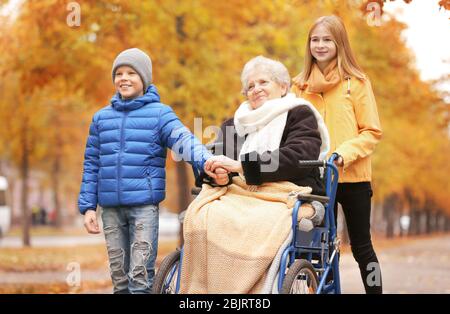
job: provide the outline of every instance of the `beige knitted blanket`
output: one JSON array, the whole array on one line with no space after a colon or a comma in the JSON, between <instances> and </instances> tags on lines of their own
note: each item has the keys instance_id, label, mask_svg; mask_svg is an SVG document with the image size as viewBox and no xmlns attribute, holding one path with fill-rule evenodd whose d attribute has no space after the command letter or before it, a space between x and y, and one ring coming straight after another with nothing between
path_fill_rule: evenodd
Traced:
<instances>
[{"instance_id":1,"label":"beige knitted blanket","mask_svg":"<svg viewBox=\"0 0 450 314\"><path fill-rule=\"evenodd\" d=\"M180 293L260 293L267 275L268 270L279 248L287 238L291 229L291 221L292 209L298 193L311 193L311 187L301 187L289 182L266 183L258 187L256 192L249 191L244 181L238 177L233 177L233 184L226 187L214 187L204 184L201 192L191 204L187 210L184 222L184 248L180 286ZM310 204L303 204L299 216L308 218L312 216L314 211Z\"/></svg>"}]
</instances>

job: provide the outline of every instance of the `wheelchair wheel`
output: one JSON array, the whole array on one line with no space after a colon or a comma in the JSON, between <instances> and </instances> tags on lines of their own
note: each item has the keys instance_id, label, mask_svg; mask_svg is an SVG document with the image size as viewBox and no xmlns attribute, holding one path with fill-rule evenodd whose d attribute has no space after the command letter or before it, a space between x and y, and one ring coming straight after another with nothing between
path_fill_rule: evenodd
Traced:
<instances>
[{"instance_id":1,"label":"wheelchair wheel","mask_svg":"<svg viewBox=\"0 0 450 314\"><path fill-rule=\"evenodd\" d=\"M171 253L164 258L158 270L154 280L152 291L153 294L175 294L176 290L176 286L178 275L178 268L180 260L180 251L178 250Z\"/></svg>"},{"instance_id":2,"label":"wheelchair wheel","mask_svg":"<svg viewBox=\"0 0 450 314\"><path fill-rule=\"evenodd\" d=\"M317 274L314 268L311 263L306 260L301 259L295 261L289 268L287 273L284 279L281 291L282 294L315 294L317 290L318 286L318 279Z\"/></svg>"}]
</instances>

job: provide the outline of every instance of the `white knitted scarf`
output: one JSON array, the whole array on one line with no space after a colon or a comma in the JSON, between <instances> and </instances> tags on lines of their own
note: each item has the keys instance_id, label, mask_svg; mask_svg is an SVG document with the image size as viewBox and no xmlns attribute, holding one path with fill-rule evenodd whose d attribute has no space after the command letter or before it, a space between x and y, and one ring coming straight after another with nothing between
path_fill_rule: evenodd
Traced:
<instances>
[{"instance_id":1,"label":"white knitted scarf","mask_svg":"<svg viewBox=\"0 0 450 314\"><path fill-rule=\"evenodd\" d=\"M319 160L324 160L329 150L330 144L328 131L321 115L310 102L302 98L298 98L292 93L288 93L285 97L279 98L266 101L264 104L256 109L252 109L248 101L241 104L234 116L234 122L237 134L242 137L247 135L245 141L239 154L240 161L240 155L254 151L261 154L267 151L273 151L279 148L283 132L286 124L288 111L298 106L307 106L312 110L316 118L322 142L320 149Z\"/></svg>"}]
</instances>

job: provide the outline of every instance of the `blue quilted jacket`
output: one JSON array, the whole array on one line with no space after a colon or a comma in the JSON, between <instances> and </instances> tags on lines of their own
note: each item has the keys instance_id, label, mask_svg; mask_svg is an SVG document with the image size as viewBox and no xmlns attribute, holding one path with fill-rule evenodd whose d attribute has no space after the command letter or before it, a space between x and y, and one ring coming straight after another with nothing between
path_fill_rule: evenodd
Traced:
<instances>
[{"instance_id":1,"label":"blue quilted jacket","mask_svg":"<svg viewBox=\"0 0 450 314\"><path fill-rule=\"evenodd\" d=\"M83 215L88 209L96 209L97 204L103 207L135 206L160 203L165 197L165 177L166 147L171 148L178 156L192 164L198 171L202 172L204 163L211 155L206 149L182 123L170 107L161 103L159 95L154 85L150 85L144 95L131 100L122 100L118 94L113 97L110 105L100 110L94 115L90 128L85 151L84 169L78 203L79 209Z\"/></svg>"}]
</instances>

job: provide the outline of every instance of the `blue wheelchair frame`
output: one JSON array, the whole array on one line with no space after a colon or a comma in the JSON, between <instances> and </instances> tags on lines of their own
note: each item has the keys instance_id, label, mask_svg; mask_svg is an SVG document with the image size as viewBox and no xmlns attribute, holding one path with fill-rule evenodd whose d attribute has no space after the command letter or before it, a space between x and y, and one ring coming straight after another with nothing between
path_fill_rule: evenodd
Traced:
<instances>
[{"instance_id":1,"label":"blue wheelchair frame","mask_svg":"<svg viewBox=\"0 0 450 314\"><path fill-rule=\"evenodd\" d=\"M292 265L296 259L306 255L308 260L312 265L318 274L319 284L316 293L321 294L333 293L337 294L341 294L339 271L339 242L335 223L334 210L335 199L339 176L337 168L333 163L337 156L335 153L326 161L299 161L301 167L312 168L323 167L326 178L326 195L324 223L322 227L315 227L309 232L302 231L298 229L298 214L302 201L301 195L295 204L292 215L292 224L293 238L291 243L284 251L281 258L278 282L278 291L281 291L286 268ZM179 263L172 268L168 277L173 279L173 275L177 272L177 277L175 293L179 294L181 272L184 248L182 246L181 250ZM331 270L333 273L333 280L326 284L327 276ZM320 255L320 259L313 263L313 254Z\"/></svg>"},{"instance_id":2,"label":"blue wheelchair frame","mask_svg":"<svg viewBox=\"0 0 450 314\"><path fill-rule=\"evenodd\" d=\"M308 260L320 275L318 276L319 282L316 294L326 293L341 294L339 271L339 241L337 237L337 233L334 214L335 199L339 176L337 167L334 164L337 155L333 154L327 162L313 161L300 161L301 167L323 167L325 172L326 180L326 196L329 198L325 204L325 212L324 227L314 227L309 233L298 229L298 212L302 203L301 196L297 201L294 207L292 215L292 223L293 239L291 243L284 251L281 259L279 276L278 281L278 290L281 291L282 285L285 275L285 269L294 263L295 259L300 257L301 254L306 255ZM327 276L331 270L333 273L333 279L330 283L326 283ZM316 263L312 263L312 258L313 254L320 254L320 258ZM331 257L329 254L332 249Z\"/></svg>"}]
</instances>

